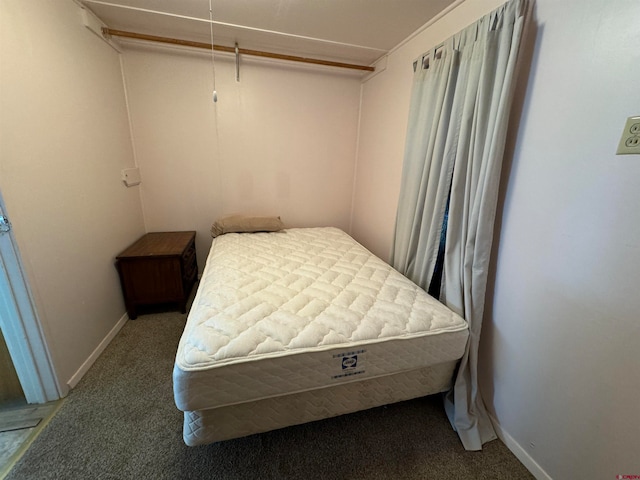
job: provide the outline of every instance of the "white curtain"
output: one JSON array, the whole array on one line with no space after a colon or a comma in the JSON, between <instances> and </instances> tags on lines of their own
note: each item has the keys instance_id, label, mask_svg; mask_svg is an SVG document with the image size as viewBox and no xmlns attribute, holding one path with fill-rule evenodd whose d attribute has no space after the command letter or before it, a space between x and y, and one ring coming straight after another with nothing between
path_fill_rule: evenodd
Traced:
<instances>
[{"instance_id":1,"label":"white curtain","mask_svg":"<svg viewBox=\"0 0 640 480\"><path fill-rule=\"evenodd\" d=\"M446 394L445 404L449 418L467 450L477 450L496 437L478 388L477 367L478 351L502 160L522 36L534 0L511 0L422 57L416 62L400 195L391 260L394 266L422 287L439 296L440 300L469 322L470 337L451 391Z\"/></svg>"}]
</instances>

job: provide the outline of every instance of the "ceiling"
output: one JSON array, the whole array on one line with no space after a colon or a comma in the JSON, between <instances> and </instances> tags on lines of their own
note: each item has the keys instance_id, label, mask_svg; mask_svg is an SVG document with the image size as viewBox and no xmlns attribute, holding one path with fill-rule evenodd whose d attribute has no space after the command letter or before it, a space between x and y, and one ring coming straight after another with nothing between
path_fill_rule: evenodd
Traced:
<instances>
[{"instance_id":1,"label":"ceiling","mask_svg":"<svg viewBox=\"0 0 640 480\"><path fill-rule=\"evenodd\" d=\"M232 46L237 42L241 48L269 51L275 53L313 57L341 62L370 65L428 21L459 0L212 0L214 44ZM79 0L83 5L92 11L110 28L208 43L211 39L209 17L209 0Z\"/></svg>"}]
</instances>

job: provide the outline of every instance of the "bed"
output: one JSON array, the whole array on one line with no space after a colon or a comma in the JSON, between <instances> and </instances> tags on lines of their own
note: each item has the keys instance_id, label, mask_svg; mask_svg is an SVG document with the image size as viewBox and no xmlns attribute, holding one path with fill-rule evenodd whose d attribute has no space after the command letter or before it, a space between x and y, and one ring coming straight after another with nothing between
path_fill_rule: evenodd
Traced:
<instances>
[{"instance_id":1,"label":"bed","mask_svg":"<svg viewBox=\"0 0 640 480\"><path fill-rule=\"evenodd\" d=\"M183 436L186 444L192 446L241 437L449 390L457 362L463 355L468 336L466 322L337 228L299 228L266 233L228 233L215 238L177 351L173 374L175 404L184 414Z\"/></svg>"}]
</instances>

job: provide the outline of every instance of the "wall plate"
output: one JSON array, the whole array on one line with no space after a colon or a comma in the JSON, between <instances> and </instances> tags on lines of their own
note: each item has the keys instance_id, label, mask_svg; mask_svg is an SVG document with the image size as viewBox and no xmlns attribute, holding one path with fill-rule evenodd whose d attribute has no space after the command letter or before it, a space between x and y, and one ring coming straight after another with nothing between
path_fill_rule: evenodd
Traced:
<instances>
[{"instance_id":1,"label":"wall plate","mask_svg":"<svg viewBox=\"0 0 640 480\"><path fill-rule=\"evenodd\" d=\"M634 116L627 119L616 153L617 155L632 154L640 154L640 116Z\"/></svg>"}]
</instances>

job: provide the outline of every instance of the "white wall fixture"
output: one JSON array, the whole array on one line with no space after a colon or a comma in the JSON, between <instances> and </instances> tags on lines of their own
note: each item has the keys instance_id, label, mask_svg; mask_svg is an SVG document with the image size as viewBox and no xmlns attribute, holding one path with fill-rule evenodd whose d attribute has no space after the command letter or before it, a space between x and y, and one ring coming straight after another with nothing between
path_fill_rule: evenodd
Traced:
<instances>
[{"instance_id":1,"label":"white wall fixture","mask_svg":"<svg viewBox=\"0 0 640 480\"><path fill-rule=\"evenodd\" d=\"M102 28L105 26L101 22L97 17L87 10L83 8L81 12L83 23L86 27L99 37L102 38Z\"/></svg>"},{"instance_id":2,"label":"white wall fixture","mask_svg":"<svg viewBox=\"0 0 640 480\"><path fill-rule=\"evenodd\" d=\"M102 29L106 27L96 15L81 5L80 13L84 26L117 51L120 52L118 46L108 38L103 35Z\"/></svg>"},{"instance_id":3,"label":"white wall fixture","mask_svg":"<svg viewBox=\"0 0 640 480\"><path fill-rule=\"evenodd\" d=\"M127 187L135 186L141 184L141 178L139 168L131 168L127 169L123 169L121 172L121 176L124 183Z\"/></svg>"},{"instance_id":4,"label":"white wall fixture","mask_svg":"<svg viewBox=\"0 0 640 480\"><path fill-rule=\"evenodd\" d=\"M618 155L633 154L640 154L640 116L634 116L627 119L618 147L616 154Z\"/></svg>"}]
</instances>

